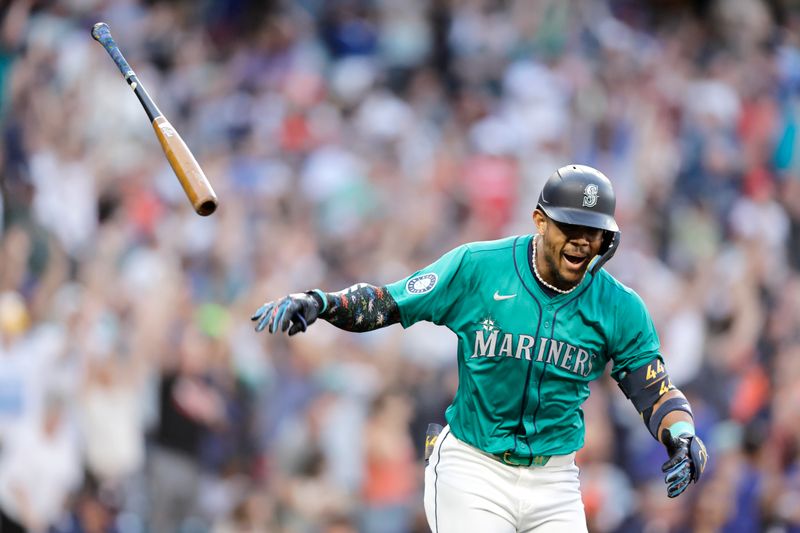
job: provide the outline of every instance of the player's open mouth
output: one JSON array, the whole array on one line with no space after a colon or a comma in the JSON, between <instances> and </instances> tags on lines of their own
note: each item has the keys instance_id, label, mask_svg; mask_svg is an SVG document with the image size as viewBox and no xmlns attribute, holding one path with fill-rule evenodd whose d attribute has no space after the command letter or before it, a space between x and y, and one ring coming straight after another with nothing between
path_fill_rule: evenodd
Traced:
<instances>
[{"instance_id":1,"label":"player's open mouth","mask_svg":"<svg viewBox=\"0 0 800 533\"><path fill-rule=\"evenodd\" d=\"M580 256L563 253L562 254L568 265L574 268L579 268L584 263L587 258L586 256Z\"/></svg>"}]
</instances>

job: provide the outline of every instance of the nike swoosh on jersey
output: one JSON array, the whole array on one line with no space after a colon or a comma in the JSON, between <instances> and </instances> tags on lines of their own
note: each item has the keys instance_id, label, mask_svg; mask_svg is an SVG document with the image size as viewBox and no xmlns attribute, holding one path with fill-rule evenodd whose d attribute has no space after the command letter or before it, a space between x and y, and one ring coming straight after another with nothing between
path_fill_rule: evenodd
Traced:
<instances>
[{"instance_id":1,"label":"nike swoosh on jersey","mask_svg":"<svg viewBox=\"0 0 800 533\"><path fill-rule=\"evenodd\" d=\"M510 299L516 297L516 293L508 295L503 295L499 294L499 291L496 291L493 296L494 300L498 301Z\"/></svg>"}]
</instances>

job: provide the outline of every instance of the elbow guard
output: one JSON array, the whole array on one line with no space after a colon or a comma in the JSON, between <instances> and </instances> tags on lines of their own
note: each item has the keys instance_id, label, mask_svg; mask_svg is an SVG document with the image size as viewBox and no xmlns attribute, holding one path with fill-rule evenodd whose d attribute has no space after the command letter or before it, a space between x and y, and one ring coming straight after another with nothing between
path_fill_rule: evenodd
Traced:
<instances>
[{"instance_id":1,"label":"elbow guard","mask_svg":"<svg viewBox=\"0 0 800 533\"><path fill-rule=\"evenodd\" d=\"M649 426L653 405L665 394L674 388L670 381L663 363L659 359L655 359L641 367L628 373L622 374L618 381L618 385L627 398L631 401L639 413L643 416L645 423Z\"/></svg>"}]
</instances>

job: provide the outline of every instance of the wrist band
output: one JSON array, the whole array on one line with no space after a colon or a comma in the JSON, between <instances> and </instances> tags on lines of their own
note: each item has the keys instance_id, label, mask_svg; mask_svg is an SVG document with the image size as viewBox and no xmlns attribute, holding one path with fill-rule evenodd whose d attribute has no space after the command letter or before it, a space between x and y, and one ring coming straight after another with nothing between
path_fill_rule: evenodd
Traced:
<instances>
[{"instance_id":1,"label":"wrist band","mask_svg":"<svg viewBox=\"0 0 800 533\"><path fill-rule=\"evenodd\" d=\"M677 397L666 400L658 409L646 422L648 429L653 437L657 440L660 440L658 432L660 426L665 417L671 412L677 410L685 412L693 418L693 414L687 400L682 397Z\"/></svg>"},{"instance_id":2,"label":"wrist band","mask_svg":"<svg viewBox=\"0 0 800 533\"><path fill-rule=\"evenodd\" d=\"M309 294L316 295L321 301L321 307L317 314L322 315L326 311L328 306L327 297L326 293L319 289L314 289L306 292Z\"/></svg>"},{"instance_id":3,"label":"wrist band","mask_svg":"<svg viewBox=\"0 0 800 533\"><path fill-rule=\"evenodd\" d=\"M695 429L693 424L687 421L680 421L673 424L668 428L672 436L675 437L688 434L694 437L695 433Z\"/></svg>"}]
</instances>

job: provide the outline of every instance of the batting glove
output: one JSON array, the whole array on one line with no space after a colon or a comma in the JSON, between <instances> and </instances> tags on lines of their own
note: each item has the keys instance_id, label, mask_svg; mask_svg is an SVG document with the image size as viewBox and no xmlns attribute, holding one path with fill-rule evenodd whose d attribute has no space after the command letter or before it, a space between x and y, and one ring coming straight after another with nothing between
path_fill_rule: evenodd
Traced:
<instances>
[{"instance_id":1,"label":"batting glove","mask_svg":"<svg viewBox=\"0 0 800 533\"><path fill-rule=\"evenodd\" d=\"M662 432L662 441L666 447L670 458L662 466L662 470L665 474L665 481L668 486L668 497L674 498L683 493L692 481L697 482L704 470L707 462L707 452L705 446L699 437L687 433L675 437L665 428Z\"/></svg>"},{"instance_id":2,"label":"batting glove","mask_svg":"<svg viewBox=\"0 0 800 533\"><path fill-rule=\"evenodd\" d=\"M319 314L319 305L318 300L307 293L294 293L276 301L268 302L258 308L251 318L256 324L255 328L257 332L267 329L269 333L284 332L288 330L288 335L292 336L299 332L304 332L317 318Z\"/></svg>"}]
</instances>

